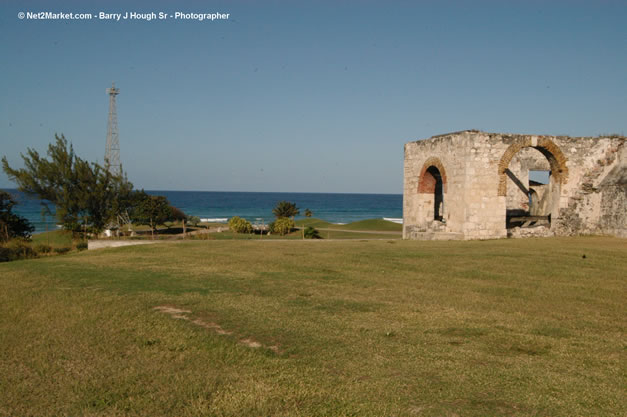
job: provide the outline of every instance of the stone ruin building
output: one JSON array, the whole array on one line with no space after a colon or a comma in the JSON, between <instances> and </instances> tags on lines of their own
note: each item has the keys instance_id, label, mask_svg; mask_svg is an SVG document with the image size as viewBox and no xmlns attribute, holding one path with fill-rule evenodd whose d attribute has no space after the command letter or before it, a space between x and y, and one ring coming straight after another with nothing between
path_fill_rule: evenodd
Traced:
<instances>
[{"instance_id":1,"label":"stone ruin building","mask_svg":"<svg viewBox=\"0 0 627 417\"><path fill-rule=\"evenodd\" d=\"M621 136L583 137L501 134L470 130L436 136L429 139L410 142L405 145L404 164L403 238L408 239L484 239L535 236L562 236L584 234L607 234L627 238L627 138ZM544 177L545 181L537 181L536 177Z\"/></svg>"}]
</instances>

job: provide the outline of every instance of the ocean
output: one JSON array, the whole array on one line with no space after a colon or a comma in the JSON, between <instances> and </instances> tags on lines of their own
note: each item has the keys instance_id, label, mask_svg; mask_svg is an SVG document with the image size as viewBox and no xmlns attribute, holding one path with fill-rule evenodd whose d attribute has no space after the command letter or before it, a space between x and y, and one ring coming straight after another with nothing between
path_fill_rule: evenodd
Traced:
<instances>
[{"instance_id":1,"label":"ocean","mask_svg":"<svg viewBox=\"0 0 627 417\"><path fill-rule=\"evenodd\" d=\"M194 191L145 191L150 194L166 196L170 202L188 215L198 216L205 221L226 222L230 217L237 216L245 218L253 223L262 221L266 224L274 219L272 211L278 201L283 200L295 203L300 210L301 215L296 218L303 218L305 209L311 210L314 217L334 223L348 223L365 219L380 218L394 219L398 222L402 217L402 194L351 194L329 193L290 193L268 192L216 192ZM46 224L42 218L41 200L30 197L14 189L7 189L19 202L14 208L15 212L27 218L36 228L36 233L46 231ZM48 229L52 230L56 227L54 218L48 218Z\"/></svg>"}]
</instances>

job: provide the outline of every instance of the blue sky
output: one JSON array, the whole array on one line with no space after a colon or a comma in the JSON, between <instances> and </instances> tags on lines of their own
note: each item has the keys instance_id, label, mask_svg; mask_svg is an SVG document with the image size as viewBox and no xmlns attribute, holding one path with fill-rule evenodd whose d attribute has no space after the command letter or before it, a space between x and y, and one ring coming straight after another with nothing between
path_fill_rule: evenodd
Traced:
<instances>
[{"instance_id":1,"label":"blue sky","mask_svg":"<svg viewBox=\"0 0 627 417\"><path fill-rule=\"evenodd\" d=\"M0 6L0 155L6 155L12 165L21 166L20 153L31 147L43 152L56 133L64 133L82 158L103 162L109 99L104 91L114 80L119 88L118 113L122 165L137 188L171 190L330 192L402 193L403 143L465 128L487 131L582 136L610 133L627 134L627 1L251 1L218 2L60 1L3 1ZM185 21L51 21L19 20L18 11L85 12L176 12L229 12L230 20L209 22ZM0 187L14 187L4 173L0 173Z\"/></svg>"}]
</instances>

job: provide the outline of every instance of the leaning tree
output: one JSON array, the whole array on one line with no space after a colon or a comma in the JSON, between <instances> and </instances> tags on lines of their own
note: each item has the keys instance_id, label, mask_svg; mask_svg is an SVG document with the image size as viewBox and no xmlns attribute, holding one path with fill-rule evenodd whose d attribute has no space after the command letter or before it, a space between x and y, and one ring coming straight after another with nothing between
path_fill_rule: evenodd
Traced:
<instances>
[{"instance_id":1,"label":"leaning tree","mask_svg":"<svg viewBox=\"0 0 627 417\"><path fill-rule=\"evenodd\" d=\"M100 232L110 222L129 207L133 187L124 174L115 175L96 163L90 163L78 157L63 135L55 135L55 142L48 145L47 158L40 155L35 149L27 148L26 155L21 154L25 168L15 169L9 165L6 156L2 158L2 167L7 176L18 185L19 190L54 204L57 219L66 230L86 232L88 228L95 232Z\"/></svg>"}]
</instances>

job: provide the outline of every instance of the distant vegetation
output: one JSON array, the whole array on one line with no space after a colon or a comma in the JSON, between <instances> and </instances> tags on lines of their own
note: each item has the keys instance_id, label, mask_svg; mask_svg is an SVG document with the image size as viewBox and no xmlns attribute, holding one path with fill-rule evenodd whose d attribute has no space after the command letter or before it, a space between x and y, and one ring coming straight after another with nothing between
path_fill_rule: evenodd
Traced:
<instances>
[{"instance_id":1,"label":"distant vegetation","mask_svg":"<svg viewBox=\"0 0 627 417\"><path fill-rule=\"evenodd\" d=\"M19 169L11 168L6 158L2 158L3 169L7 176L18 185L19 190L55 204L57 220L65 229L75 233L84 232L100 233L120 212L130 209L133 187L124 174L114 175L107 169L96 163L90 163L78 157L64 136L55 135L55 142L49 145L47 153L48 158L42 157L35 149L28 148L26 154L22 156L25 168Z\"/></svg>"},{"instance_id":2,"label":"distant vegetation","mask_svg":"<svg viewBox=\"0 0 627 417\"><path fill-rule=\"evenodd\" d=\"M284 201L279 201L274 209L273 208L273 213L277 219L282 218L293 218L299 214L299 210L295 203Z\"/></svg>"},{"instance_id":3,"label":"distant vegetation","mask_svg":"<svg viewBox=\"0 0 627 417\"><path fill-rule=\"evenodd\" d=\"M284 201L279 201L273 210L276 220L268 225L270 233L274 233L283 236L291 232L295 227L294 217L301 213L295 203Z\"/></svg>"},{"instance_id":4,"label":"distant vegetation","mask_svg":"<svg viewBox=\"0 0 627 417\"><path fill-rule=\"evenodd\" d=\"M0 189L0 243L8 242L11 238L29 238L34 230L34 227L29 223L27 219L13 212L13 207L17 204L10 194Z\"/></svg>"},{"instance_id":5,"label":"distant vegetation","mask_svg":"<svg viewBox=\"0 0 627 417\"><path fill-rule=\"evenodd\" d=\"M64 136L55 135L55 142L48 145L47 158L41 156L36 150L28 148L26 154L22 156L25 168L15 169L9 165L6 156L2 158L3 171L17 184L19 190L43 200L49 201L55 205L57 221L63 228L76 234L82 233L85 237L89 234L97 235L105 229L118 225L121 215L128 215L129 219L140 225L148 225L153 234L156 227L170 221L182 221L185 227L186 215L180 210L171 206L166 197L149 195L142 190L136 191L123 173L115 175L97 163L91 163L78 157Z\"/></svg>"},{"instance_id":6,"label":"distant vegetation","mask_svg":"<svg viewBox=\"0 0 627 417\"><path fill-rule=\"evenodd\" d=\"M240 216L235 216L230 219L228 223L230 230L236 233L252 233L252 226L250 222L245 219L238 217Z\"/></svg>"},{"instance_id":7,"label":"distant vegetation","mask_svg":"<svg viewBox=\"0 0 627 417\"><path fill-rule=\"evenodd\" d=\"M286 217L278 217L274 222L270 223L269 228L270 232L283 236L291 232L295 227L295 223L293 219Z\"/></svg>"},{"instance_id":8,"label":"distant vegetation","mask_svg":"<svg viewBox=\"0 0 627 417\"><path fill-rule=\"evenodd\" d=\"M31 244L28 240L34 229L26 219L16 215L11 211L16 202L5 192L0 191L0 241L3 245L1 260L11 260L55 253L66 253L73 247L79 250L86 248L86 244L77 241L80 235L84 241L89 236L96 236L107 228L118 234L121 222L130 221L140 226L147 225L153 236L157 227L172 222L181 222L185 234L187 216L179 209L171 206L166 197L149 195L142 190L136 191L123 173L114 176L107 168L95 163L91 163L78 157L64 136L55 135L55 141L48 146L47 157L41 156L36 150L28 148L26 154L22 156L25 168L15 169L10 166L6 157L2 157L2 168L9 178L17 184L19 190L40 199L54 204L58 224L73 235L74 239L69 246L59 247L51 247L49 243ZM45 221L51 210L42 202L42 217ZM10 240L20 238L15 243Z\"/></svg>"},{"instance_id":9,"label":"distant vegetation","mask_svg":"<svg viewBox=\"0 0 627 417\"><path fill-rule=\"evenodd\" d=\"M184 228L187 217L181 210L170 205L166 197L149 195L142 190L137 191L132 194L129 206L129 218L135 224L149 226L152 238L154 239L155 229L160 225L164 225L168 222L181 221Z\"/></svg>"},{"instance_id":10,"label":"distant vegetation","mask_svg":"<svg viewBox=\"0 0 627 417\"><path fill-rule=\"evenodd\" d=\"M308 239L320 239L322 238L318 230L310 226L307 226L304 231L304 237Z\"/></svg>"}]
</instances>

